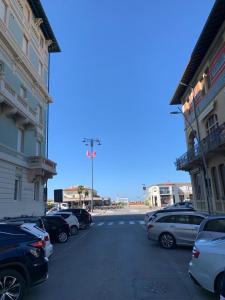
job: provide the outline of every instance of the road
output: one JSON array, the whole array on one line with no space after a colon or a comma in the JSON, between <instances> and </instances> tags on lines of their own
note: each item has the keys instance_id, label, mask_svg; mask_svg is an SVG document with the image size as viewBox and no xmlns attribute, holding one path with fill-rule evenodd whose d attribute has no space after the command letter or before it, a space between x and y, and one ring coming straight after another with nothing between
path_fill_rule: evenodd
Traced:
<instances>
[{"instance_id":1,"label":"road","mask_svg":"<svg viewBox=\"0 0 225 300\"><path fill-rule=\"evenodd\" d=\"M215 299L212 295L193 285L187 274L187 266L191 256L191 248L179 248L172 250L165 250L159 247L156 243L148 241L146 237L146 232L143 224L143 215L122 215L102 216L94 217L94 224L90 229L81 231L78 236L71 237L68 243L63 245L56 244L54 248L54 252L49 264L49 278L45 283L30 290L25 300L51 300L55 299L72 300L176 300L210 300Z\"/></svg>"}]
</instances>

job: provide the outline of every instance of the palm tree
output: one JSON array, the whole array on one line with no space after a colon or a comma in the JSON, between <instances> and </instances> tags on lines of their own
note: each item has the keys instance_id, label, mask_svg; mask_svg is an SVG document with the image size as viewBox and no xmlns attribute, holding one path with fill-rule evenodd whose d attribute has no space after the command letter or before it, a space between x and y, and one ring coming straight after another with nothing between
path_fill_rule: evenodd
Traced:
<instances>
[{"instance_id":1,"label":"palm tree","mask_svg":"<svg viewBox=\"0 0 225 300\"><path fill-rule=\"evenodd\" d=\"M84 193L84 199L86 199L86 198L89 194L89 192L87 188L85 188Z\"/></svg>"},{"instance_id":2,"label":"palm tree","mask_svg":"<svg viewBox=\"0 0 225 300\"><path fill-rule=\"evenodd\" d=\"M79 195L79 206L81 201L81 196L84 190L84 186L83 185L79 185L77 191Z\"/></svg>"}]
</instances>

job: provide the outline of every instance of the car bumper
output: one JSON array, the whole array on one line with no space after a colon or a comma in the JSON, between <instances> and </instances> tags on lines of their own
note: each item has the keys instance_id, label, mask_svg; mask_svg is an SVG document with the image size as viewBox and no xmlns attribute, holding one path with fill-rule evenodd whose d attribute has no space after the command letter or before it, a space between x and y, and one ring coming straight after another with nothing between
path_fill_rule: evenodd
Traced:
<instances>
[{"instance_id":1,"label":"car bumper","mask_svg":"<svg viewBox=\"0 0 225 300\"><path fill-rule=\"evenodd\" d=\"M199 264L195 262L191 261L189 264L189 272L188 270L189 276L194 283L209 291L214 293L214 280L204 271L206 270L201 270L201 268Z\"/></svg>"},{"instance_id":2,"label":"car bumper","mask_svg":"<svg viewBox=\"0 0 225 300\"><path fill-rule=\"evenodd\" d=\"M30 285L33 286L37 285L47 280L48 276L48 260L46 257L43 262L40 264L34 264L32 268L31 267L29 274L30 272Z\"/></svg>"},{"instance_id":3,"label":"car bumper","mask_svg":"<svg viewBox=\"0 0 225 300\"><path fill-rule=\"evenodd\" d=\"M48 259L53 253L53 245L51 244L49 245L45 248L45 254Z\"/></svg>"}]
</instances>

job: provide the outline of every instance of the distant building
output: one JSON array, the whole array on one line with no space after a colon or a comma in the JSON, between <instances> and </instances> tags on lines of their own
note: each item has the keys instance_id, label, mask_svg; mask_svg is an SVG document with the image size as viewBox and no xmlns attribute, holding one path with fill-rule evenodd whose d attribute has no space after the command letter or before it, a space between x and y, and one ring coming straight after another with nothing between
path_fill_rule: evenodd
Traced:
<instances>
[{"instance_id":1,"label":"distant building","mask_svg":"<svg viewBox=\"0 0 225 300\"><path fill-rule=\"evenodd\" d=\"M0 0L0 217L27 215L40 215L44 213L45 209L45 200L47 196L44 189L47 180L56 174L56 163L47 158L47 129L48 107L52 100L48 91L49 65L49 54L60 51L58 44L41 4L40 0L18 0L14 1L4 0Z\"/></svg>"},{"instance_id":2,"label":"distant building","mask_svg":"<svg viewBox=\"0 0 225 300\"><path fill-rule=\"evenodd\" d=\"M192 187L190 183L172 183L168 182L166 183L162 183L149 186L146 190L146 200L149 204L149 206L154 207L163 207L179 202L190 200L192 200Z\"/></svg>"},{"instance_id":3,"label":"distant building","mask_svg":"<svg viewBox=\"0 0 225 300\"><path fill-rule=\"evenodd\" d=\"M71 186L66 188L63 191L63 202L67 202L70 206L76 207L77 206L81 206L85 205L86 206L90 204L91 203L92 195L92 189L88 187L82 185L83 189L79 189L79 186ZM112 200L108 197L103 197L98 195L96 190L93 190L93 205L96 206L103 206L110 205ZM83 192L79 193L79 190Z\"/></svg>"},{"instance_id":4,"label":"distant building","mask_svg":"<svg viewBox=\"0 0 225 300\"><path fill-rule=\"evenodd\" d=\"M221 0L216 0L192 53L190 59L181 79L185 85L178 85L174 94L171 100L171 105L181 105L186 120L185 125L185 131L187 148L187 152L175 160L177 169L189 172L193 187L194 197L194 208L201 210L208 211L207 194L210 201L209 202L210 210L217 213L225 212L225 106L225 5L225 1ZM203 160L202 151L206 159ZM180 50L182 51L182 42Z\"/></svg>"}]
</instances>

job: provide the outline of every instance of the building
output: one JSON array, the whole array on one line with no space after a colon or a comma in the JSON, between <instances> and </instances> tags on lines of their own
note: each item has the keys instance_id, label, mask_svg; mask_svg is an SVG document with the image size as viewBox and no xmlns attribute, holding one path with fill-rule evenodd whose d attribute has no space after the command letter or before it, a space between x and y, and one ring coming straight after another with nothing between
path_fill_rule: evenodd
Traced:
<instances>
[{"instance_id":1,"label":"building","mask_svg":"<svg viewBox=\"0 0 225 300\"><path fill-rule=\"evenodd\" d=\"M76 207L77 206L81 206L85 205L86 206L90 204L92 199L92 189L88 187L84 186L72 186L65 188L63 191L63 202L67 202L70 206ZM106 206L111 204L111 199L108 197L103 197L98 195L96 190L93 190L93 206Z\"/></svg>"},{"instance_id":2,"label":"building","mask_svg":"<svg viewBox=\"0 0 225 300\"><path fill-rule=\"evenodd\" d=\"M148 202L149 206L154 207L165 207L165 206L184 201L188 201L192 200L192 187L190 183L174 183L166 182L168 183L163 183L152 185L146 188L146 202Z\"/></svg>"},{"instance_id":3,"label":"building","mask_svg":"<svg viewBox=\"0 0 225 300\"><path fill-rule=\"evenodd\" d=\"M48 91L49 63L49 54L60 51L58 44L49 23L42 6L39 0L0 0L0 217L27 215L39 215L44 213L45 207L46 190L44 188L48 179L52 177L56 174L56 163L48 159L47 146L47 136L48 106L52 101Z\"/></svg>"},{"instance_id":4,"label":"building","mask_svg":"<svg viewBox=\"0 0 225 300\"><path fill-rule=\"evenodd\" d=\"M185 117L185 130L186 136L187 152L176 160L176 164L177 170L182 170L190 173L193 189L195 208L208 211L207 195L209 200L209 205L214 212L225 212L225 158L224 154L225 148L225 103L224 99L225 87L225 1L221 0L217 0L214 5L198 40L191 55L190 60L180 81L186 84L184 85L179 84L171 100L171 105L182 105L183 113ZM204 165L204 155L206 163Z\"/></svg>"}]
</instances>

